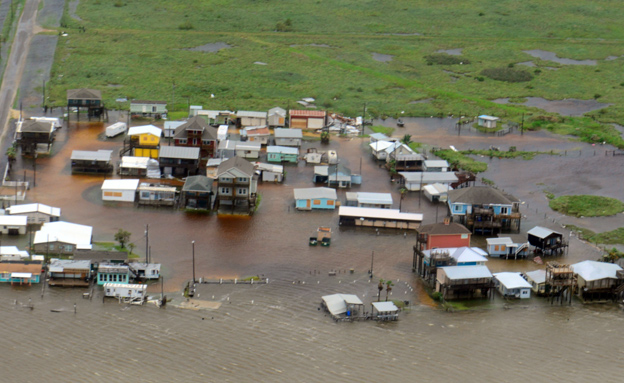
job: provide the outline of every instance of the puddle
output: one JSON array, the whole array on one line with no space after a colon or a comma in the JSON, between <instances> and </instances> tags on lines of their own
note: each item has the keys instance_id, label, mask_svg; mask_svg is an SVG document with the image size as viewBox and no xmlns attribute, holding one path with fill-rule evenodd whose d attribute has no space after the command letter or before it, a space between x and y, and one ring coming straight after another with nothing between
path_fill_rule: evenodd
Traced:
<instances>
[{"instance_id":1,"label":"puddle","mask_svg":"<svg viewBox=\"0 0 624 383\"><path fill-rule=\"evenodd\" d=\"M382 62L391 62L394 56L393 55L389 55L377 53L372 53L373 58L375 61Z\"/></svg>"},{"instance_id":2,"label":"puddle","mask_svg":"<svg viewBox=\"0 0 624 383\"><path fill-rule=\"evenodd\" d=\"M256 65L261 65L265 66L269 64L266 63L257 61L253 63Z\"/></svg>"},{"instance_id":3,"label":"puddle","mask_svg":"<svg viewBox=\"0 0 624 383\"><path fill-rule=\"evenodd\" d=\"M295 48L297 47L302 46L316 47L325 48L331 48L331 46L326 44L320 44L313 43L309 44L302 44L304 45L297 44L293 44L289 46Z\"/></svg>"},{"instance_id":4,"label":"puddle","mask_svg":"<svg viewBox=\"0 0 624 383\"><path fill-rule=\"evenodd\" d=\"M454 48L456 49L439 50L435 52L438 53L445 53L451 55L458 56L462 54L463 48Z\"/></svg>"},{"instance_id":5,"label":"puddle","mask_svg":"<svg viewBox=\"0 0 624 383\"><path fill-rule=\"evenodd\" d=\"M120 88L124 86L120 84L119 84L108 84L107 87L110 88Z\"/></svg>"},{"instance_id":6,"label":"puddle","mask_svg":"<svg viewBox=\"0 0 624 383\"><path fill-rule=\"evenodd\" d=\"M409 102L409 104L415 104L430 103L435 98L426 98L428 99L416 100Z\"/></svg>"},{"instance_id":7,"label":"puddle","mask_svg":"<svg viewBox=\"0 0 624 383\"><path fill-rule=\"evenodd\" d=\"M556 62L565 65L597 65L597 60L578 60L563 58L558 57L554 52L552 52L541 50L527 50L529 51L522 51L534 57L544 60Z\"/></svg>"},{"instance_id":8,"label":"puddle","mask_svg":"<svg viewBox=\"0 0 624 383\"><path fill-rule=\"evenodd\" d=\"M613 123L611 125L619 132L624 139L624 126L617 124Z\"/></svg>"},{"instance_id":9,"label":"puddle","mask_svg":"<svg viewBox=\"0 0 624 383\"><path fill-rule=\"evenodd\" d=\"M582 116L583 114L610 106L611 104L602 103L595 100L563 99L565 100L548 100L538 97L527 97L527 101L523 103L514 103L514 104L534 107L553 113L557 113L563 116ZM500 98L491 101L500 104L509 104L509 98Z\"/></svg>"},{"instance_id":10,"label":"puddle","mask_svg":"<svg viewBox=\"0 0 624 383\"><path fill-rule=\"evenodd\" d=\"M516 64L519 65L530 67L536 67L536 64L531 61L526 61L528 62L523 62Z\"/></svg>"},{"instance_id":11,"label":"puddle","mask_svg":"<svg viewBox=\"0 0 624 383\"><path fill-rule=\"evenodd\" d=\"M187 50L191 51L212 52L217 52L223 49L227 49L232 48L232 46L226 43L222 42L218 42L216 43L210 43L200 46L193 48L188 48Z\"/></svg>"}]
</instances>

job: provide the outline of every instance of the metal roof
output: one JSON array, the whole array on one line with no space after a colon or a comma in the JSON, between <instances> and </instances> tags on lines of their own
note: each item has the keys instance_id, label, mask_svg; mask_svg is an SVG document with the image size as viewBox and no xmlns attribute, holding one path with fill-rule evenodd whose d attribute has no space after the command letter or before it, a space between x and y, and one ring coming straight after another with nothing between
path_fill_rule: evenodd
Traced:
<instances>
[{"instance_id":1,"label":"metal roof","mask_svg":"<svg viewBox=\"0 0 624 383\"><path fill-rule=\"evenodd\" d=\"M101 90L82 88L78 89L71 89L67 90L67 99L97 100L102 100L101 94Z\"/></svg>"},{"instance_id":2,"label":"metal roof","mask_svg":"<svg viewBox=\"0 0 624 383\"><path fill-rule=\"evenodd\" d=\"M66 269L82 269L87 271L91 269L91 260L77 260L59 259L51 259L50 265L48 267L49 272L62 272Z\"/></svg>"},{"instance_id":3,"label":"metal roof","mask_svg":"<svg viewBox=\"0 0 624 383\"><path fill-rule=\"evenodd\" d=\"M135 191L138 187L140 179L108 179L103 182L101 189L104 190L130 190Z\"/></svg>"},{"instance_id":4,"label":"metal roof","mask_svg":"<svg viewBox=\"0 0 624 383\"><path fill-rule=\"evenodd\" d=\"M319 198L323 198L337 200L337 194L335 189L324 187L318 187L314 188L297 188L293 189L294 195L295 200L303 200Z\"/></svg>"},{"instance_id":5,"label":"metal roof","mask_svg":"<svg viewBox=\"0 0 624 383\"><path fill-rule=\"evenodd\" d=\"M184 191L208 191L206 192L212 191L213 179L207 177L202 175L197 175L195 176L189 176L186 180L182 189Z\"/></svg>"},{"instance_id":6,"label":"metal roof","mask_svg":"<svg viewBox=\"0 0 624 383\"><path fill-rule=\"evenodd\" d=\"M238 150L259 151L261 148L261 143L259 142L251 142L247 141L247 142L238 141L237 143L236 141L236 150Z\"/></svg>"},{"instance_id":7,"label":"metal roof","mask_svg":"<svg viewBox=\"0 0 624 383\"><path fill-rule=\"evenodd\" d=\"M532 235L536 237L544 239L553 234L555 234L562 235L562 234L550 229L539 226L536 226L527 232L528 235Z\"/></svg>"},{"instance_id":8,"label":"metal roof","mask_svg":"<svg viewBox=\"0 0 624 383\"><path fill-rule=\"evenodd\" d=\"M235 168L242 172L247 176L251 177L255 174L255 170L253 164L241 157L236 156L223 162L218 166L217 175L219 177L223 174L234 168Z\"/></svg>"},{"instance_id":9,"label":"metal roof","mask_svg":"<svg viewBox=\"0 0 624 383\"><path fill-rule=\"evenodd\" d=\"M482 205L492 204L509 205L518 202L518 199L497 189L487 186L472 186L470 187L456 189L450 192L448 196L451 203L477 204Z\"/></svg>"},{"instance_id":10,"label":"metal roof","mask_svg":"<svg viewBox=\"0 0 624 383\"><path fill-rule=\"evenodd\" d=\"M611 263L599 262L597 261L588 260L577 263L570 266L572 270L586 281L593 281L603 279L615 279L617 270L623 270L619 265Z\"/></svg>"},{"instance_id":11,"label":"metal roof","mask_svg":"<svg viewBox=\"0 0 624 383\"><path fill-rule=\"evenodd\" d=\"M457 176L452 172L399 172L400 175L404 177L407 182L418 182L422 181L423 183L442 182L448 183L458 181Z\"/></svg>"},{"instance_id":12,"label":"metal roof","mask_svg":"<svg viewBox=\"0 0 624 383\"><path fill-rule=\"evenodd\" d=\"M277 128L275 129L274 130L274 135L276 139L281 138L302 138L302 129Z\"/></svg>"},{"instance_id":13,"label":"metal roof","mask_svg":"<svg viewBox=\"0 0 624 383\"><path fill-rule=\"evenodd\" d=\"M160 101L142 100L132 100L131 103L131 105L142 104L152 104L161 105L165 105L168 103L164 101Z\"/></svg>"},{"instance_id":14,"label":"metal roof","mask_svg":"<svg viewBox=\"0 0 624 383\"><path fill-rule=\"evenodd\" d=\"M139 191L153 191L166 192L175 193L177 190L175 186L164 185L156 184L145 183L141 183L138 188Z\"/></svg>"},{"instance_id":15,"label":"metal roof","mask_svg":"<svg viewBox=\"0 0 624 383\"><path fill-rule=\"evenodd\" d=\"M413 213L405 213L401 212L397 209L392 209L370 208L361 207L339 206L339 216L344 216L360 218L370 218L379 219L396 220L418 222L422 222L423 214Z\"/></svg>"},{"instance_id":16,"label":"metal roof","mask_svg":"<svg viewBox=\"0 0 624 383\"><path fill-rule=\"evenodd\" d=\"M289 113L291 117L305 117L320 118L324 118L326 115L326 111L308 110L289 110Z\"/></svg>"},{"instance_id":17,"label":"metal roof","mask_svg":"<svg viewBox=\"0 0 624 383\"><path fill-rule=\"evenodd\" d=\"M499 281L502 285L508 289L527 288L531 288L531 285L523 278L519 272L503 272L499 273L494 273L493 275L495 279Z\"/></svg>"},{"instance_id":18,"label":"metal roof","mask_svg":"<svg viewBox=\"0 0 624 383\"><path fill-rule=\"evenodd\" d=\"M499 118L497 117L486 115L481 115L477 117L480 119L494 121L499 120Z\"/></svg>"},{"instance_id":19,"label":"metal roof","mask_svg":"<svg viewBox=\"0 0 624 383\"><path fill-rule=\"evenodd\" d=\"M106 283L102 286L104 286L104 288L115 288L130 289L134 289L144 291L148 288L146 284L128 284L110 283Z\"/></svg>"},{"instance_id":20,"label":"metal roof","mask_svg":"<svg viewBox=\"0 0 624 383\"><path fill-rule=\"evenodd\" d=\"M433 224L421 226L417 231L421 234L438 235L461 234L471 234L471 231L461 224L453 222L450 222L447 224L441 222Z\"/></svg>"},{"instance_id":21,"label":"metal roof","mask_svg":"<svg viewBox=\"0 0 624 383\"><path fill-rule=\"evenodd\" d=\"M442 253L448 253L451 257L455 259L458 265L461 264L472 263L487 262L488 260L486 257L488 254L480 248L474 247L461 247L459 248L438 248L434 249L424 250L423 253L426 257L430 257L431 254Z\"/></svg>"},{"instance_id":22,"label":"metal roof","mask_svg":"<svg viewBox=\"0 0 624 383\"><path fill-rule=\"evenodd\" d=\"M394 303L390 301L385 301L387 302L372 302L373 307L379 312L398 312L398 308Z\"/></svg>"},{"instance_id":23,"label":"metal roof","mask_svg":"<svg viewBox=\"0 0 624 383\"><path fill-rule=\"evenodd\" d=\"M249 111L237 111L235 115L239 118L267 118L267 112Z\"/></svg>"},{"instance_id":24,"label":"metal roof","mask_svg":"<svg viewBox=\"0 0 624 383\"><path fill-rule=\"evenodd\" d=\"M295 147L275 146L267 146L267 153L272 153L291 154L298 155L299 153L299 149Z\"/></svg>"},{"instance_id":25,"label":"metal roof","mask_svg":"<svg viewBox=\"0 0 624 383\"><path fill-rule=\"evenodd\" d=\"M93 228L89 226L72 223L61 221L56 221L58 222L45 223L40 230L35 233L34 244L54 242L61 242L73 244L79 247L90 248Z\"/></svg>"},{"instance_id":26,"label":"metal roof","mask_svg":"<svg viewBox=\"0 0 624 383\"><path fill-rule=\"evenodd\" d=\"M439 183L433 183L435 184L430 184L423 187L423 190L428 192L429 194L434 195L441 195L446 194L449 190L453 190L450 186L446 186Z\"/></svg>"},{"instance_id":27,"label":"metal roof","mask_svg":"<svg viewBox=\"0 0 624 383\"><path fill-rule=\"evenodd\" d=\"M348 294L334 294L332 295L323 296L322 299L325 303L326 307L333 316L337 316L346 313L347 309L346 304L355 305L363 305L363 303L356 295Z\"/></svg>"},{"instance_id":28,"label":"metal roof","mask_svg":"<svg viewBox=\"0 0 624 383\"><path fill-rule=\"evenodd\" d=\"M159 153L159 158L171 158L182 159L199 160L200 156L200 147L193 147L171 146L161 146Z\"/></svg>"},{"instance_id":29,"label":"metal roof","mask_svg":"<svg viewBox=\"0 0 624 383\"><path fill-rule=\"evenodd\" d=\"M56 217L60 217L61 213L61 209L56 207L51 207L47 205L38 203L34 203L30 204L26 204L16 205L11 206L6 209L11 215L16 214L24 214L37 212L48 215Z\"/></svg>"},{"instance_id":30,"label":"metal roof","mask_svg":"<svg viewBox=\"0 0 624 383\"><path fill-rule=\"evenodd\" d=\"M278 115L285 117L286 115L286 110L280 107L274 107L269 110L268 113L269 116L277 114Z\"/></svg>"},{"instance_id":31,"label":"metal roof","mask_svg":"<svg viewBox=\"0 0 624 383\"><path fill-rule=\"evenodd\" d=\"M15 215L0 215L0 226L26 226L28 217L27 216Z\"/></svg>"},{"instance_id":32,"label":"metal roof","mask_svg":"<svg viewBox=\"0 0 624 383\"><path fill-rule=\"evenodd\" d=\"M159 137L161 137L162 133L161 129L153 125L142 125L144 126L139 126L131 127L128 129L127 136L131 136L145 134L150 134Z\"/></svg>"},{"instance_id":33,"label":"metal roof","mask_svg":"<svg viewBox=\"0 0 624 383\"><path fill-rule=\"evenodd\" d=\"M449 165L447 161L445 160L425 160L424 163L425 167L429 168L432 167L449 167Z\"/></svg>"},{"instance_id":34,"label":"metal roof","mask_svg":"<svg viewBox=\"0 0 624 383\"><path fill-rule=\"evenodd\" d=\"M258 162L255 162L254 165L257 170L267 171L279 173L283 173L283 168L285 168L281 165L270 164Z\"/></svg>"},{"instance_id":35,"label":"metal roof","mask_svg":"<svg viewBox=\"0 0 624 383\"><path fill-rule=\"evenodd\" d=\"M177 127L182 125L186 123L186 121L165 121L164 125L164 129L167 130L175 130Z\"/></svg>"},{"instance_id":36,"label":"metal roof","mask_svg":"<svg viewBox=\"0 0 624 383\"><path fill-rule=\"evenodd\" d=\"M524 275L529 279L533 281L538 284L545 283L546 279L546 272L543 268L538 270L531 271L529 272L525 272Z\"/></svg>"},{"instance_id":37,"label":"metal roof","mask_svg":"<svg viewBox=\"0 0 624 383\"><path fill-rule=\"evenodd\" d=\"M514 243L510 237L500 237L496 238L488 238L486 239L487 245L505 245L510 246L508 245L513 245Z\"/></svg>"},{"instance_id":38,"label":"metal roof","mask_svg":"<svg viewBox=\"0 0 624 383\"><path fill-rule=\"evenodd\" d=\"M361 192L357 192L357 201L360 203L371 204L375 204L392 205L393 201L391 193L379 193Z\"/></svg>"},{"instance_id":39,"label":"metal roof","mask_svg":"<svg viewBox=\"0 0 624 383\"><path fill-rule=\"evenodd\" d=\"M373 133L369 135L369 138L372 138L379 141L385 141L389 140L389 137L382 133Z\"/></svg>"},{"instance_id":40,"label":"metal roof","mask_svg":"<svg viewBox=\"0 0 624 383\"><path fill-rule=\"evenodd\" d=\"M147 168L148 164L150 160L155 161L148 157L123 156L122 158L119 166L125 168L139 168L143 169Z\"/></svg>"},{"instance_id":41,"label":"metal roof","mask_svg":"<svg viewBox=\"0 0 624 383\"><path fill-rule=\"evenodd\" d=\"M394 142L388 141L383 141L379 140L369 144L369 145L373 150L378 151L384 151L388 148L394 146Z\"/></svg>"},{"instance_id":42,"label":"metal roof","mask_svg":"<svg viewBox=\"0 0 624 383\"><path fill-rule=\"evenodd\" d=\"M113 151L111 150L86 151L81 150L72 150L71 160L80 160L103 161L110 161Z\"/></svg>"},{"instance_id":43,"label":"metal roof","mask_svg":"<svg viewBox=\"0 0 624 383\"><path fill-rule=\"evenodd\" d=\"M467 279L472 279L491 278L492 275L487 266L481 265L475 266L453 266L439 267L444 271L446 275L450 280Z\"/></svg>"}]
</instances>

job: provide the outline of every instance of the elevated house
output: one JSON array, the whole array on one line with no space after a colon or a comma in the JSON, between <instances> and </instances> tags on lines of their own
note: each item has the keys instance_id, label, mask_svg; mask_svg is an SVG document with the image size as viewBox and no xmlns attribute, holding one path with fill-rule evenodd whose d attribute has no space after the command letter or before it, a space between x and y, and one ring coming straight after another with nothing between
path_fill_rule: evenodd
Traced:
<instances>
[{"instance_id":1,"label":"elevated house","mask_svg":"<svg viewBox=\"0 0 624 383\"><path fill-rule=\"evenodd\" d=\"M91 249L92 234L93 228L89 226L61 221L56 222L46 223L35 234L33 245L34 251L39 254L71 255L77 250L84 249L82 250Z\"/></svg>"},{"instance_id":2,"label":"elevated house","mask_svg":"<svg viewBox=\"0 0 624 383\"><path fill-rule=\"evenodd\" d=\"M554 255L561 254L567 251L568 246L568 242L565 241L562 234L553 230L540 226L536 226L527 232L529 244L534 247L534 251L546 255Z\"/></svg>"},{"instance_id":3,"label":"elevated house","mask_svg":"<svg viewBox=\"0 0 624 383\"><path fill-rule=\"evenodd\" d=\"M493 274L495 286L501 295L506 298L513 298L526 299L530 298L532 285L523 278L521 273L517 272L501 272Z\"/></svg>"},{"instance_id":4,"label":"elevated house","mask_svg":"<svg viewBox=\"0 0 624 383\"><path fill-rule=\"evenodd\" d=\"M285 109L278 107L274 107L268 111L268 119L267 123L269 128L277 128L284 127L286 123L286 119L287 113Z\"/></svg>"},{"instance_id":5,"label":"elevated house","mask_svg":"<svg viewBox=\"0 0 624 383\"><path fill-rule=\"evenodd\" d=\"M114 169L114 166L111 161L113 150L84 151L80 150L73 150L71 157L71 166L72 174L81 173L88 173L103 174L112 173Z\"/></svg>"},{"instance_id":6,"label":"elevated house","mask_svg":"<svg viewBox=\"0 0 624 383\"><path fill-rule=\"evenodd\" d=\"M284 162L297 163L299 158L299 149L295 147L277 146L267 146L267 162Z\"/></svg>"},{"instance_id":7,"label":"elevated house","mask_svg":"<svg viewBox=\"0 0 624 383\"><path fill-rule=\"evenodd\" d=\"M260 126L267 125L267 112L249 111L236 111L235 125L239 129L245 128L251 126Z\"/></svg>"},{"instance_id":8,"label":"elevated house","mask_svg":"<svg viewBox=\"0 0 624 383\"><path fill-rule=\"evenodd\" d=\"M123 154L130 153L136 157L146 157L156 159L158 159L162 130L154 125L144 125L142 126L129 127L127 134L127 138L124 142L124 147L121 152Z\"/></svg>"},{"instance_id":9,"label":"elevated house","mask_svg":"<svg viewBox=\"0 0 624 383\"><path fill-rule=\"evenodd\" d=\"M78 121L80 118L80 111L83 109L87 109L87 115L89 120L93 117L97 117L99 120L102 116L106 116L106 110L102 99L101 90L82 88L78 89L71 89L67 90L67 115L69 121L70 111L75 110Z\"/></svg>"},{"instance_id":10,"label":"elevated house","mask_svg":"<svg viewBox=\"0 0 624 383\"><path fill-rule=\"evenodd\" d=\"M546 295L549 291L549 286L546 282L546 270L542 269L532 271L524 272L523 275L526 280L531 286L532 291L537 295Z\"/></svg>"},{"instance_id":11,"label":"elevated house","mask_svg":"<svg viewBox=\"0 0 624 383\"><path fill-rule=\"evenodd\" d=\"M329 187L334 186L340 188L350 188L354 184L361 184L362 179L360 175L352 174L350 169L341 164L337 164L333 165L320 165L314 167L314 172L313 183L326 183Z\"/></svg>"},{"instance_id":12,"label":"elevated house","mask_svg":"<svg viewBox=\"0 0 624 383\"><path fill-rule=\"evenodd\" d=\"M40 145L46 145L46 152L49 152L53 141L54 141L55 131L54 125L52 122L44 121L30 120L21 120L17 122L16 127L15 139L20 147L23 154L33 154L37 152Z\"/></svg>"},{"instance_id":13,"label":"elevated house","mask_svg":"<svg viewBox=\"0 0 624 383\"><path fill-rule=\"evenodd\" d=\"M320 187L316 188L297 188L293 189L295 201L295 208L299 210L313 210L318 209L320 210L335 209L337 198L337 194L335 189L324 187Z\"/></svg>"},{"instance_id":14,"label":"elevated house","mask_svg":"<svg viewBox=\"0 0 624 383\"><path fill-rule=\"evenodd\" d=\"M624 270L617 264L586 260L570 266L577 278L577 295L584 301L598 301L611 300L616 298L622 290L620 287L624 286Z\"/></svg>"},{"instance_id":15,"label":"elevated house","mask_svg":"<svg viewBox=\"0 0 624 383\"><path fill-rule=\"evenodd\" d=\"M128 265L132 273L136 279L141 280L157 280L160 278L161 264L147 263L136 262L132 262L128 264Z\"/></svg>"},{"instance_id":16,"label":"elevated house","mask_svg":"<svg viewBox=\"0 0 624 383\"><path fill-rule=\"evenodd\" d=\"M248 142L260 143L262 145L266 145L269 143L270 135L270 129L266 126L251 126L241 130L241 139L242 141L245 137Z\"/></svg>"},{"instance_id":17,"label":"elevated house","mask_svg":"<svg viewBox=\"0 0 624 383\"><path fill-rule=\"evenodd\" d=\"M0 215L0 234L7 235L22 235L26 234L27 230L28 222L28 217L24 215Z\"/></svg>"},{"instance_id":18,"label":"elevated house","mask_svg":"<svg viewBox=\"0 0 624 383\"><path fill-rule=\"evenodd\" d=\"M109 179L104 181L101 188L103 201L131 202L135 202L136 194L140 180L138 179L126 179L122 180L118 179Z\"/></svg>"},{"instance_id":19,"label":"elevated house","mask_svg":"<svg viewBox=\"0 0 624 383\"><path fill-rule=\"evenodd\" d=\"M289 110L289 128L310 129L321 129L327 125L327 111L309 110Z\"/></svg>"},{"instance_id":20,"label":"elevated house","mask_svg":"<svg viewBox=\"0 0 624 383\"><path fill-rule=\"evenodd\" d=\"M256 172L260 172L260 179L264 182L273 182L275 183L282 182L284 177L284 168L282 165L278 165L265 163L256 162L254 165L256 169Z\"/></svg>"},{"instance_id":21,"label":"elevated house","mask_svg":"<svg viewBox=\"0 0 624 383\"><path fill-rule=\"evenodd\" d=\"M168 146L164 146L160 148L158 161L160 168L162 174L175 176L180 175L184 177L197 174L199 170L200 156L200 148L194 147Z\"/></svg>"},{"instance_id":22,"label":"elevated house","mask_svg":"<svg viewBox=\"0 0 624 383\"><path fill-rule=\"evenodd\" d=\"M371 311L373 319L383 321L393 321L398 320L398 314L399 310L397 306L393 302L389 301L383 302L372 302L371 305L372 307Z\"/></svg>"},{"instance_id":23,"label":"elevated house","mask_svg":"<svg viewBox=\"0 0 624 383\"><path fill-rule=\"evenodd\" d=\"M514 231L519 232L521 221L521 215L519 211L519 200L516 198L497 189L485 186L473 186L452 190L448 192L448 204L453 221L462 223L474 233L478 232L482 234Z\"/></svg>"},{"instance_id":24,"label":"elevated house","mask_svg":"<svg viewBox=\"0 0 624 383\"><path fill-rule=\"evenodd\" d=\"M81 260L59 259L53 258L48 266L48 274L49 280L48 284L51 286L74 287L89 287L92 275L92 264L90 260Z\"/></svg>"},{"instance_id":25,"label":"elevated house","mask_svg":"<svg viewBox=\"0 0 624 383\"><path fill-rule=\"evenodd\" d=\"M27 216L27 222L32 225L37 224L43 224L49 222L54 222L60 220L61 208L53 207L44 204L36 203L32 203L30 204L23 204L11 206L5 209L5 212L10 215L18 215Z\"/></svg>"},{"instance_id":26,"label":"elevated house","mask_svg":"<svg viewBox=\"0 0 624 383\"><path fill-rule=\"evenodd\" d=\"M237 209L241 209L250 215L253 214L256 202L257 186L257 177L255 173L254 165L242 158L237 156L222 162L219 166L217 172L217 209L229 209L233 212Z\"/></svg>"},{"instance_id":27,"label":"elevated house","mask_svg":"<svg viewBox=\"0 0 624 383\"><path fill-rule=\"evenodd\" d=\"M420 251L434 248L453 247L461 247L470 246L471 242L471 232L463 225L453 222L448 217L442 222L421 226L417 231L416 245L414 246Z\"/></svg>"},{"instance_id":28,"label":"elevated house","mask_svg":"<svg viewBox=\"0 0 624 383\"><path fill-rule=\"evenodd\" d=\"M146 183L141 183L137 189L138 199L138 205L155 206L168 206L172 207L176 205L178 193L176 187L172 186Z\"/></svg>"},{"instance_id":29,"label":"elevated house","mask_svg":"<svg viewBox=\"0 0 624 383\"><path fill-rule=\"evenodd\" d=\"M120 176L127 176L145 178L151 178L160 179L161 175L158 160L147 157L141 157L123 156L118 164L117 171Z\"/></svg>"},{"instance_id":30,"label":"elevated house","mask_svg":"<svg viewBox=\"0 0 624 383\"><path fill-rule=\"evenodd\" d=\"M493 286L492 275L487 266L447 266L437 268L435 291L442 294L443 299L475 298L475 296L483 298L488 297Z\"/></svg>"},{"instance_id":31,"label":"elevated house","mask_svg":"<svg viewBox=\"0 0 624 383\"><path fill-rule=\"evenodd\" d=\"M397 209L387 209L341 206L339 208L339 224L343 226L353 226L407 230L417 230L423 219L423 214L413 213L406 213L402 212Z\"/></svg>"},{"instance_id":32,"label":"elevated house","mask_svg":"<svg viewBox=\"0 0 624 383\"><path fill-rule=\"evenodd\" d=\"M487 246L487 251L489 256L503 258L507 259L512 258L512 259L523 258L529 255L529 243L514 243L510 237L499 237L495 238L486 238Z\"/></svg>"},{"instance_id":33,"label":"elevated house","mask_svg":"<svg viewBox=\"0 0 624 383\"><path fill-rule=\"evenodd\" d=\"M500 118L496 117L487 115L481 115L477 117L477 121L478 125L487 128L496 128L498 119Z\"/></svg>"},{"instance_id":34,"label":"elevated house","mask_svg":"<svg viewBox=\"0 0 624 383\"><path fill-rule=\"evenodd\" d=\"M392 141L394 140L382 133L373 133L369 135L369 141L371 144L380 141Z\"/></svg>"},{"instance_id":35,"label":"elevated house","mask_svg":"<svg viewBox=\"0 0 624 383\"><path fill-rule=\"evenodd\" d=\"M458 248L437 248L428 250L424 250L415 254L415 270L430 286L434 286L438 268L449 266L483 266L487 261L484 251L475 247L462 247Z\"/></svg>"},{"instance_id":36,"label":"elevated house","mask_svg":"<svg viewBox=\"0 0 624 383\"><path fill-rule=\"evenodd\" d=\"M130 104L130 113L132 118L139 117L149 117L159 119L166 118L167 114L167 103L164 101L138 100L132 100Z\"/></svg>"},{"instance_id":37,"label":"elevated house","mask_svg":"<svg viewBox=\"0 0 624 383\"><path fill-rule=\"evenodd\" d=\"M296 147L300 147L302 142L302 130L293 128L289 129L281 128L274 129L275 145L278 146Z\"/></svg>"},{"instance_id":38,"label":"elevated house","mask_svg":"<svg viewBox=\"0 0 624 383\"><path fill-rule=\"evenodd\" d=\"M547 288L547 292L552 304L555 300L559 300L562 305L567 298L569 304L571 304L572 296L577 283L577 278L574 271L570 265L560 264L556 262L547 262L545 273L545 283Z\"/></svg>"},{"instance_id":39,"label":"elevated house","mask_svg":"<svg viewBox=\"0 0 624 383\"><path fill-rule=\"evenodd\" d=\"M103 262L99 264L97 272L97 278L96 280L98 285L104 285L108 283L113 284L128 284L133 277L129 266L125 264L109 263Z\"/></svg>"},{"instance_id":40,"label":"elevated house","mask_svg":"<svg viewBox=\"0 0 624 383\"><path fill-rule=\"evenodd\" d=\"M198 116L190 118L186 123L177 127L174 136L174 140L175 146L194 147L200 148L200 154L202 158L208 157L210 158L216 156L217 142L217 133L215 129L209 125L207 121L202 117L198 115Z\"/></svg>"},{"instance_id":41,"label":"elevated house","mask_svg":"<svg viewBox=\"0 0 624 383\"><path fill-rule=\"evenodd\" d=\"M181 206L190 209L196 209L211 210L213 205L214 198L213 183L214 179L201 175L187 177L181 191Z\"/></svg>"},{"instance_id":42,"label":"elevated house","mask_svg":"<svg viewBox=\"0 0 624 383\"><path fill-rule=\"evenodd\" d=\"M12 285L31 285L34 283L39 283L42 271L42 266L41 262L0 262L0 282L9 283Z\"/></svg>"},{"instance_id":43,"label":"elevated house","mask_svg":"<svg viewBox=\"0 0 624 383\"><path fill-rule=\"evenodd\" d=\"M396 148L402 144L398 142L389 141L385 140L377 140L370 143L369 146L371 149L371 153L373 157L379 161L386 161L390 153L396 149Z\"/></svg>"},{"instance_id":44,"label":"elevated house","mask_svg":"<svg viewBox=\"0 0 624 383\"><path fill-rule=\"evenodd\" d=\"M380 193L358 192L346 192L346 206L368 207L373 208L379 208L392 209L393 201L391 193Z\"/></svg>"},{"instance_id":45,"label":"elevated house","mask_svg":"<svg viewBox=\"0 0 624 383\"><path fill-rule=\"evenodd\" d=\"M409 191L418 191L423 190L426 185L440 184L442 189L450 190L451 189L450 185L458 179L452 172L399 172L400 179L399 181L402 186Z\"/></svg>"},{"instance_id":46,"label":"elevated house","mask_svg":"<svg viewBox=\"0 0 624 383\"><path fill-rule=\"evenodd\" d=\"M399 145L394 144L395 148L387 154L386 161L389 167L393 167L397 171L422 171L423 163L425 158L422 154L417 153L408 146L402 143L398 143Z\"/></svg>"}]
</instances>

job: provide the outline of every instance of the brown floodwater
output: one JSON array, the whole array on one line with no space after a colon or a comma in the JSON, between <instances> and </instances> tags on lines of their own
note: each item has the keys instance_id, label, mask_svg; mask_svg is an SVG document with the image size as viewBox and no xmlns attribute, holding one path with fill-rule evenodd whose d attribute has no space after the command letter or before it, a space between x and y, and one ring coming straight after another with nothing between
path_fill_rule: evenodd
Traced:
<instances>
[{"instance_id":1,"label":"brown floodwater","mask_svg":"<svg viewBox=\"0 0 624 383\"><path fill-rule=\"evenodd\" d=\"M485 382L559 381L603 380L614 381L620 377L624 345L618 332L623 320L619 305L594 305L550 306L543 298L506 302L499 298L470 304L472 311L447 313L433 305L420 281L411 272L413 233L339 227L336 212L295 212L292 188L312 186L312 167L301 163L287 167L284 184L260 184L261 206L253 217L193 215L167 209L136 208L131 205L102 203L99 190L104 177L71 176L69 169L71 150L119 149L121 142L101 140L102 123L73 124L60 130L52 157L37 159L37 186L30 190L26 199L61 207L64 220L94 226L94 241L110 241L118 227L130 231L138 253L144 253L144 227L148 223L153 259L163 264L166 294L175 300L165 308L125 306L111 300L103 301L98 289L92 301L81 297L86 290L47 288L0 286L0 319L5 325L0 338L5 366L23 366L4 369L3 381L65 380L76 381L132 380L142 382L179 381L351 381L380 380L402 382L431 379L453 381ZM560 229L560 225L545 217L540 182L555 188L602 187L607 194L618 192L621 181L595 173L587 183L585 174L600 165L617 166L616 160L590 155L590 147L543 133L494 137L474 134L457 136L452 119L406 119L406 128L395 130L396 135L411 133L414 140L437 146L475 147L499 146L576 148L582 152L577 158L541 156L532 161L492 159L486 176L525 202L523 232L538 224ZM335 323L319 308L320 296L335 292L358 293L367 304L376 298L376 278L392 279L395 283L392 297L411 302L397 323ZM334 138L326 148L337 149L341 163L363 176L363 184L355 190L392 193L398 209L398 186L372 161L365 138ZM207 278L238 278L255 274L269 278L269 285L199 285L197 298L222 302L218 310L185 310L174 307L182 301L181 290L193 270L191 241L195 241L196 276ZM411 193L400 203L403 211L425 213L425 224L441 220L446 211ZM597 258L596 250L573 237L569 255L557 259L563 262ZM308 246L308 238L320 226L330 226L334 231L330 248ZM533 269L539 267L528 260L487 262L492 271ZM29 159L22 161L29 181L35 176ZM373 282L367 275L374 251ZM161 286L154 283L148 291L158 295ZM304 147L322 147L318 141L307 141ZM327 276L329 270L339 270L336 276ZM25 307L31 299L34 311Z\"/></svg>"}]
</instances>

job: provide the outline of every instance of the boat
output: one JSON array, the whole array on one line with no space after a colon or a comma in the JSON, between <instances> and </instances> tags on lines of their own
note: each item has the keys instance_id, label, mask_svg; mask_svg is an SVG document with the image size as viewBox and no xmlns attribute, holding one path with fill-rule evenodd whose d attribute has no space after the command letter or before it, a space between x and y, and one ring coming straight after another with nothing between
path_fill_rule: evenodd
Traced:
<instances>
[{"instance_id":1,"label":"boat","mask_svg":"<svg viewBox=\"0 0 624 383\"><path fill-rule=\"evenodd\" d=\"M316 246L318 243L317 237L310 237L309 240L309 245L312 246Z\"/></svg>"},{"instance_id":2,"label":"boat","mask_svg":"<svg viewBox=\"0 0 624 383\"><path fill-rule=\"evenodd\" d=\"M331 228L329 227L319 227L317 230L317 240L322 244L320 245L326 247L330 246L331 242Z\"/></svg>"},{"instance_id":3,"label":"boat","mask_svg":"<svg viewBox=\"0 0 624 383\"><path fill-rule=\"evenodd\" d=\"M402 119L398 119L397 122L397 126L400 127L404 127L404 123Z\"/></svg>"}]
</instances>

